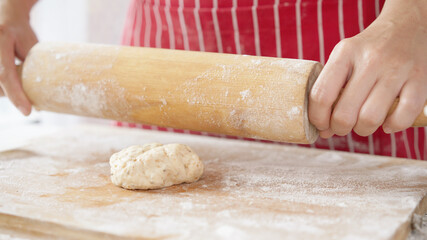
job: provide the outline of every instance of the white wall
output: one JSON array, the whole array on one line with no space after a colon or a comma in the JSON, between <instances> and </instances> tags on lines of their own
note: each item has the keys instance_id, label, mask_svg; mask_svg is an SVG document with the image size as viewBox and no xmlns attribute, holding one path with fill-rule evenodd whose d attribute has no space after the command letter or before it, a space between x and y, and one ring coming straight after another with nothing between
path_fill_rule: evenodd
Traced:
<instances>
[{"instance_id":1,"label":"white wall","mask_svg":"<svg viewBox=\"0 0 427 240\"><path fill-rule=\"evenodd\" d=\"M40 0L34 7L31 13L31 23L40 41L69 41L86 42L88 39L88 9L88 0Z\"/></svg>"},{"instance_id":2,"label":"white wall","mask_svg":"<svg viewBox=\"0 0 427 240\"><path fill-rule=\"evenodd\" d=\"M37 34L40 41L66 41L91 42L113 44L119 44L127 10L130 0L39 0L39 3L36 4L31 15L31 23Z\"/></svg>"},{"instance_id":3,"label":"white wall","mask_svg":"<svg viewBox=\"0 0 427 240\"><path fill-rule=\"evenodd\" d=\"M40 41L60 41L87 42L111 44L120 44L121 37L127 11L130 0L39 0L31 12L31 23ZM33 112L31 116L26 118L21 115L5 97L0 98L0 128L5 127L9 124L12 124L39 121L49 124L57 124L64 125L83 121L87 121L87 118L80 118L67 115L42 112L41 113Z\"/></svg>"}]
</instances>

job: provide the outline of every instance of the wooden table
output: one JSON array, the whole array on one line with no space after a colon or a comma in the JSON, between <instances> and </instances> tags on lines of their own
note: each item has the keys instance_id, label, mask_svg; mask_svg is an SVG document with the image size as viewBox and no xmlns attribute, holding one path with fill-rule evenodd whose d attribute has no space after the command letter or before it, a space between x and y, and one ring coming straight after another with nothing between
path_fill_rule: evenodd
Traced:
<instances>
[{"instance_id":1,"label":"wooden table","mask_svg":"<svg viewBox=\"0 0 427 240\"><path fill-rule=\"evenodd\" d=\"M69 239L291 239L404 239L409 231L413 213L425 214L427 207L427 162L319 150L279 145L197 136L101 126L83 126L70 129L64 129L52 135L36 139L26 144L0 153L0 227L2 231L41 238L52 236ZM171 143L175 142L189 145L199 154L205 164L205 173L198 182L149 191L130 191L116 187L110 182L108 160L112 153L130 145L150 142Z\"/></svg>"}]
</instances>

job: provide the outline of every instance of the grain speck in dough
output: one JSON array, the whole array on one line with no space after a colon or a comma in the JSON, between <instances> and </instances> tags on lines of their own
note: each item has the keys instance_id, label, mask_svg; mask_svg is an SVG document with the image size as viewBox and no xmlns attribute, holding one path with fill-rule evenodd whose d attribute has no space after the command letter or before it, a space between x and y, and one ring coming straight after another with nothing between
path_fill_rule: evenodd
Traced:
<instances>
[{"instance_id":1,"label":"grain speck in dough","mask_svg":"<svg viewBox=\"0 0 427 240\"><path fill-rule=\"evenodd\" d=\"M128 189L156 189L166 187L177 184L195 182L203 175L204 166L198 155L188 146L181 144L171 144L163 145L159 143L153 143L149 144L131 146L112 155L110 159L111 177L113 184Z\"/></svg>"}]
</instances>

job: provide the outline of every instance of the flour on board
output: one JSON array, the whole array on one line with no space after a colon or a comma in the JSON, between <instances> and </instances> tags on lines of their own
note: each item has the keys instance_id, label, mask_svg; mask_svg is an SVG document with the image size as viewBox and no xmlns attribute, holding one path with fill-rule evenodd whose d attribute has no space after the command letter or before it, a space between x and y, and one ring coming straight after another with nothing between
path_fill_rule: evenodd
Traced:
<instances>
[{"instance_id":1,"label":"flour on board","mask_svg":"<svg viewBox=\"0 0 427 240\"><path fill-rule=\"evenodd\" d=\"M89 224L96 231L127 236L131 232L136 236L162 237L172 235L179 239L234 239L241 235L247 239L283 239L284 234L292 239L314 239L390 239L399 225L407 220L419 200L426 194L425 181L427 169L423 163L407 163L403 160L369 156L325 151L277 145L190 136L181 134L157 133L127 129L97 127L78 130L66 130L60 135L42 139L24 149L38 154L27 158L0 161L1 174L9 177L8 185L12 188L25 189L25 194L17 195L15 191L2 194L4 205L0 207L4 211L10 211L10 205L19 206L22 212L35 211L43 206L49 214L60 212L59 218L76 219L76 224ZM155 141L181 142L190 145L203 158L206 165L205 176L193 185L183 185L151 192L133 192L124 194L121 190L108 185L109 164L104 161L114 151L133 144ZM37 169L22 171L28 162L37 162ZM18 198L30 204L26 205L16 202ZM74 155L79 148L79 157ZM40 187L40 181L46 183ZM72 201L79 198L83 201Z\"/></svg>"}]
</instances>

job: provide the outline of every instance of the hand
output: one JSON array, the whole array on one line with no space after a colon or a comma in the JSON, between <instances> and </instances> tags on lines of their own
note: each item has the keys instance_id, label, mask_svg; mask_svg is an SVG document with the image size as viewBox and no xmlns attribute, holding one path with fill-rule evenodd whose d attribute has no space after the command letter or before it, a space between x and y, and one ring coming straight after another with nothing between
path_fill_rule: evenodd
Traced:
<instances>
[{"instance_id":1,"label":"hand","mask_svg":"<svg viewBox=\"0 0 427 240\"><path fill-rule=\"evenodd\" d=\"M354 37L344 40L337 44L332 52L328 61L313 87L309 99L309 119L320 131L320 137L329 138L335 134L341 136L347 135L352 129L358 134L364 136L372 134L382 125L385 132L389 133L403 130L411 126L418 115L422 110L427 97L427 1L387 0L380 16L365 30ZM393 113L387 118L387 113L396 97L400 98L399 104ZM334 107L332 107L343 87L343 92Z\"/></svg>"},{"instance_id":2,"label":"hand","mask_svg":"<svg viewBox=\"0 0 427 240\"><path fill-rule=\"evenodd\" d=\"M37 39L29 23L29 13L36 0L0 0L0 96L6 95L19 110L25 115L29 115L31 111L31 104L23 90L20 78L16 70L15 63L15 57L23 61L33 45L37 43Z\"/></svg>"}]
</instances>

